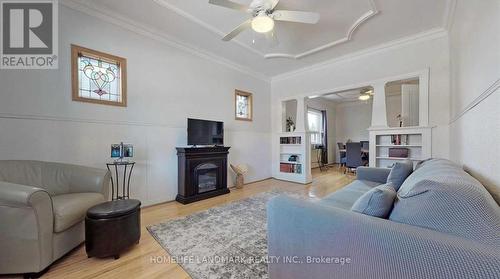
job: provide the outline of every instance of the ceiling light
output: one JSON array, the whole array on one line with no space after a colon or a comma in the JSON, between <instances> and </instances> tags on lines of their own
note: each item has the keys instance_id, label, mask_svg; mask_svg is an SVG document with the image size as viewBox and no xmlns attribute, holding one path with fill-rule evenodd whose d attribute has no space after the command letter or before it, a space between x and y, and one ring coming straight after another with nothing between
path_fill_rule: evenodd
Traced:
<instances>
[{"instance_id":1,"label":"ceiling light","mask_svg":"<svg viewBox=\"0 0 500 279\"><path fill-rule=\"evenodd\" d=\"M359 96L358 99L364 101L366 101L370 99L370 95L368 94L363 94Z\"/></svg>"},{"instance_id":2,"label":"ceiling light","mask_svg":"<svg viewBox=\"0 0 500 279\"><path fill-rule=\"evenodd\" d=\"M264 13L262 13L255 17L254 17L251 24L252 28L255 32L262 33L266 33L274 29L274 20L268 16Z\"/></svg>"}]
</instances>

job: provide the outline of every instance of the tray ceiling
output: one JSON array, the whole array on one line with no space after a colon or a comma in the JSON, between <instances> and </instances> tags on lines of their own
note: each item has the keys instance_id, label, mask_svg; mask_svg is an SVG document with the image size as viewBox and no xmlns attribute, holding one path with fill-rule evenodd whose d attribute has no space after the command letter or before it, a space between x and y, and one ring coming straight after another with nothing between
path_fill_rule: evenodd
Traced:
<instances>
[{"instance_id":1,"label":"tray ceiling","mask_svg":"<svg viewBox=\"0 0 500 279\"><path fill-rule=\"evenodd\" d=\"M177 42L192 49L259 74L270 77L309 66L385 43L435 30L442 30L446 22L451 0L307 0L280 0L277 8L282 9L317 12L322 16L318 24L312 25L283 22L277 22L275 31L279 42L275 47L268 46L250 30L245 31L233 41L223 42L221 38L245 20L249 18L248 14L208 4L207 0L60 0L67 6L87 12L103 14L102 19L110 18L114 22L123 22L159 37ZM232 0L245 5L251 4L251 0ZM254 38L258 44L253 44Z\"/></svg>"}]
</instances>

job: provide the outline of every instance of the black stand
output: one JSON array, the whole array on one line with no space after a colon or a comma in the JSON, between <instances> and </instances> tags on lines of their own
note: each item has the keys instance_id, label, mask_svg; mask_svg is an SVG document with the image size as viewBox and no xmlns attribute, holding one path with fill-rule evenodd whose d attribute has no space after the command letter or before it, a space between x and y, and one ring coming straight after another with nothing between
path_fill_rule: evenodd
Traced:
<instances>
[{"instance_id":1,"label":"black stand","mask_svg":"<svg viewBox=\"0 0 500 279\"><path fill-rule=\"evenodd\" d=\"M107 163L107 169L111 172L112 195L112 200L129 199L130 181L131 175L135 162L123 161L116 161L112 163ZM120 195L119 168L123 166L123 171L122 188L121 195ZM114 167L114 172L112 171L111 167ZM128 169L128 175L126 174Z\"/></svg>"}]
</instances>

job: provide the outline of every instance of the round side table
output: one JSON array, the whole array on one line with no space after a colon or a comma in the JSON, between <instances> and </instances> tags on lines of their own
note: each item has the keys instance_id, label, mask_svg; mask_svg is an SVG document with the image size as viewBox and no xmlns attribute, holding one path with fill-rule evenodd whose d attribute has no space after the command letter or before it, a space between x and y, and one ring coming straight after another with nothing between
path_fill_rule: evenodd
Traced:
<instances>
[{"instance_id":1,"label":"round side table","mask_svg":"<svg viewBox=\"0 0 500 279\"><path fill-rule=\"evenodd\" d=\"M116 162L107 163L107 169L111 172L112 200L116 200L129 199L130 193L130 180L133 168L134 168L135 162L127 161L114 161ZM120 173L122 172L121 191L120 195Z\"/></svg>"}]
</instances>

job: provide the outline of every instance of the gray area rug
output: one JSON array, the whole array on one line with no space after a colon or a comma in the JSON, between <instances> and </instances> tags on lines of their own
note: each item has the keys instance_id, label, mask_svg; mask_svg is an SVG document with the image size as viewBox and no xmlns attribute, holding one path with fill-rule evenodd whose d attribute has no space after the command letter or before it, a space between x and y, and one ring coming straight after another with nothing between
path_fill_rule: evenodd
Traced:
<instances>
[{"instance_id":1,"label":"gray area rug","mask_svg":"<svg viewBox=\"0 0 500 279\"><path fill-rule=\"evenodd\" d=\"M171 256L167 261L175 262L181 265L186 272L193 278L268 278L267 265L267 243L266 230L267 226L266 215L266 204L272 197L283 194L300 198L299 194L279 191L272 191L258 194L252 197L184 217L170 220L146 228Z\"/></svg>"}]
</instances>

